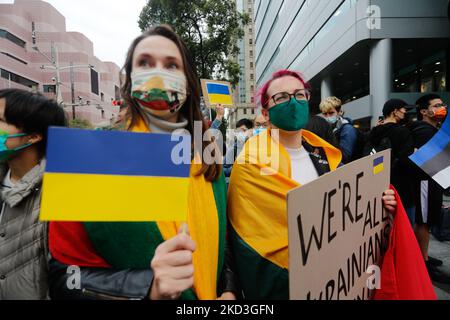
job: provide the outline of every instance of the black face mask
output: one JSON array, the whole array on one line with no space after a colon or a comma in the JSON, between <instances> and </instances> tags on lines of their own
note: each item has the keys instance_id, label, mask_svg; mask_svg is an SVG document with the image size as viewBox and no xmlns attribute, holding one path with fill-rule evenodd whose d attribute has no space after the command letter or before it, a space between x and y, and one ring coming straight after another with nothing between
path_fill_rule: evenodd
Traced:
<instances>
[{"instance_id":1,"label":"black face mask","mask_svg":"<svg viewBox=\"0 0 450 320\"><path fill-rule=\"evenodd\" d=\"M409 123L411 118L409 114L407 113L405 113L404 116L405 117L398 122L401 125L405 125Z\"/></svg>"}]
</instances>

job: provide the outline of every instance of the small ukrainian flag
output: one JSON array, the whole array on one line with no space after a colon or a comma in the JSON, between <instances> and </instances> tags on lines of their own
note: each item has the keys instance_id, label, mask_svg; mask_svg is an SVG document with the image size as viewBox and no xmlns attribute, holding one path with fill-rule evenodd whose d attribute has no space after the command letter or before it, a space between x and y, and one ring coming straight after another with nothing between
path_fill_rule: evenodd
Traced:
<instances>
[{"instance_id":1,"label":"small ukrainian flag","mask_svg":"<svg viewBox=\"0 0 450 320\"><path fill-rule=\"evenodd\" d=\"M207 83L207 89L209 97L210 104L212 104L233 105L232 96L228 85L224 84L216 83Z\"/></svg>"},{"instance_id":2,"label":"small ukrainian flag","mask_svg":"<svg viewBox=\"0 0 450 320\"><path fill-rule=\"evenodd\" d=\"M384 157L382 156L375 159L374 158L373 165L373 172L375 176L383 171L384 171Z\"/></svg>"}]
</instances>

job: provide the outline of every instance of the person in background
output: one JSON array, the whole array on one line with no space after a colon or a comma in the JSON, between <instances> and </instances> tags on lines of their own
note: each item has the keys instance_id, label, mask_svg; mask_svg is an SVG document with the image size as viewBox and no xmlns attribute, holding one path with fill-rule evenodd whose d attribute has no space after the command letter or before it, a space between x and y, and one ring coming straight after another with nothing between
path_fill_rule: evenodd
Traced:
<instances>
[{"instance_id":1,"label":"person in background","mask_svg":"<svg viewBox=\"0 0 450 320\"><path fill-rule=\"evenodd\" d=\"M47 137L47 129L51 126L67 126L64 110L54 101L47 98L43 95L17 89L0 90L0 178L2 182L0 197L1 210L0 215L0 300L36 300L48 298L47 271L47 257L48 253L47 238L47 224L39 221L42 181L46 162L45 158Z\"/></svg>"},{"instance_id":2,"label":"person in background","mask_svg":"<svg viewBox=\"0 0 450 320\"><path fill-rule=\"evenodd\" d=\"M235 134L231 138L231 142L230 146L227 150L224 161L223 170L228 183L230 177L234 161L240 153L247 140L252 136L253 132L253 121L245 118L238 121L236 125L236 129Z\"/></svg>"},{"instance_id":3,"label":"person in background","mask_svg":"<svg viewBox=\"0 0 450 320\"><path fill-rule=\"evenodd\" d=\"M220 105L217 105L215 110L216 114L216 117L214 121L212 122L210 127L213 129L215 129L219 130L219 129L222 124L223 119L225 114L225 110L223 106L219 104Z\"/></svg>"},{"instance_id":4,"label":"person in background","mask_svg":"<svg viewBox=\"0 0 450 320\"><path fill-rule=\"evenodd\" d=\"M268 123L264 116L261 114L259 115L257 115L254 120L254 124L253 135L257 135L265 131L268 127Z\"/></svg>"},{"instance_id":5,"label":"person in background","mask_svg":"<svg viewBox=\"0 0 450 320\"><path fill-rule=\"evenodd\" d=\"M342 104L341 100L333 96L325 99L321 102L319 107L323 117L333 126L333 131L338 141L339 147L342 152L343 158L343 163L347 163L353 160L353 157L357 141L357 132L349 120L344 118L343 115Z\"/></svg>"},{"instance_id":6,"label":"person in background","mask_svg":"<svg viewBox=\"0 0 450 320\"><path fill-rule=\"evenodd\" d=\"M309 131L315 134L335 147L339 149L339 145L335 135L334 135L332 126L323 116L319 115L314 115L309 119L308 123L305 128L305 130Z\"/></svg>"},{"instance_id":7,"label":"person in background","mask_svg":"<svg viewBox=\"0 0 450 320\"><path fill-rule=\"evenodd\" d=\"M430 232L430 228L438 223L442 208L444 189L421 169L417 166L417 173L414 177L414 197L416 209L415 221L412 221L417 239L431 279L438 282L450 284L450 277L439 270L439 266L443 265L443 261L429 256L428 252ZM427 143L438 131L439 126L445 119L447 115L447 107L439 95L435 94L427 94L418 99L416 103L417 116L418 121L411 124L410 128L414 143L414 148L419 149Z\"/></svg>"},{"instance_id":8,"label":"person in background","mask_svg":"<svg viewBox=\"0 0 450 320\"><path fill-rule=\"evenodd\" d=\"M384 119L382 123L372 129L369 135L369 140L368 145L377 151L391 148L391 183L397 190L401 198L406 211L410 220L413 221L415 213L415 206L413 196L412 183L413 181L412 176L416 170L414 164L408 158L414 151L414 142L411 134L404 124L408 123L408 118L407 111L411 108L405 101L397 99L391 99L386 102L383 107L383 113Z\"/></svg>"}]
</instances>

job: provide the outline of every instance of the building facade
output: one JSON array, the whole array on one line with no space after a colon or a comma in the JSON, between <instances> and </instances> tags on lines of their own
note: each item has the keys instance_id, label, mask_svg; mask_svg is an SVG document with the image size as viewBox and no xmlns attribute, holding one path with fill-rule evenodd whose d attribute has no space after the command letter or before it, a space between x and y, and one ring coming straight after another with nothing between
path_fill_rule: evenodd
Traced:
<instances>
[{"instance_id":1,"label":"building facade","mask_svg":"<svg viewBox=\"0 0 450 320\"><path fill-rule=\"evenodd\" d=\"M254 0L236 0L236 4L237 10L241 13L246 13L249 15L250 19L249 23L243 27L244 31L244 37L238 41L238 45L240 52L236 58L239 65L241 74L239 82L234 91L234 98L237 108L230 111L229 116L230 127L235 127L236 122L243 118L254 118L256 111L254 107L254 98L256 86L255 67L255 48L254 37L255 31L253 19L254 11Z\"/></svg>"},{"instance_id":2,"label":"building facade","mask_svg":"<svg viewBox=\"0 0 450 320\"><path fill-rule=\"evenodd\" d=\"M49 4L39 0L15 0L14 4L0 4L0 88L18 88L42 92L47 96L58 100L63 103L69 118L72 119L74 109L76 118L86 119L94 126L109 125L118 114L118 107L112 105L112 101L120 98L119 87L119 68L114 62L103 62L94 55L93 44L86 36L77 32L67 32L65 17ZM54 66L59 66L59 74ZM61 94L57 97L58 87Z\"/></svg>"},{"instance_id":3,"label":"building facade","mask_svg":"<svg viewBox=\"0 0 450 320\"><path fill-rule=\"evenodd\" d=\"M442 95L446 101L450 101L449 67L450 45L450 22L448 18L448 0L270 0L256 0L254 17L256 33L256 80L259 87L277 70L284 68L301 71L313 86L313 92L311 104L314 113L318 112L319 99L332 95L339 97L345 102L344 108L346 115L356 120L358 124L366 128L375 122L382 113L383 103L390 98L402 98L412 105L422 93L434 92Z\"/></svg>"}]
</instances>

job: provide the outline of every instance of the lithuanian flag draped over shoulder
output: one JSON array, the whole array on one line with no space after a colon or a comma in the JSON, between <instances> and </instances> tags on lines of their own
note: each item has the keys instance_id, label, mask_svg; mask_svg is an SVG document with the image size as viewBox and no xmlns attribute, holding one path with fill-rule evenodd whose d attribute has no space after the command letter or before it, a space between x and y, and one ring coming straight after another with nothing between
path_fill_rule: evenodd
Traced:
<instances>
[{"instance_id":1,"label":"lithuanian flag draped over shoulder","mask_svg":"<svg viewBox=\"0 0 450 320\"><path fill-rule=\"evenodd\" d=\"M234 164L229 187L228 206L228 214L231 226L230 241L232 245L240 281L247 299L289 299L288 274L288 239L287 206L286 196L288 191L299 186L297 182L291 179L291 163L289 155L282 145L275 143L269 131L249 140ZM342 158L340 151L309 131L303 130L302 135L305 142L314 147L322 148L326 155L331 170L336 170Z\"/></svg>"},{"instance_id":2,"label":"lithuanian flag draped over shoulder","mask_svg":"<svg viewBox=\"0 0 450 320\"><path fill-rule=\"evenodd\" d=\"M157 246L163 242L177 235L181 223L167 222L124 223L120 222L106 223L66 223L52 222L50 226L50 250L54 258L64 264L91 267L111 267L115 269L144 269L149 268ZM191 299L212 300L217 298L217 283L223 267L224 258L226 227L226 192L225 181L222 174L220 179L213 183L206 181L203 175L198 175L201 165L192 164L189 181L188 202L188 224L191 237L195 241L197 248L193 255L194 272L194 288L183 293L181 299ZM132 129L133 132L150 132L144 121L140 120ZM169 194L167 201L177 201L177 194ZM116 201L126 201L126 199L116 199Z\"/></svg>"}]
</instances>

